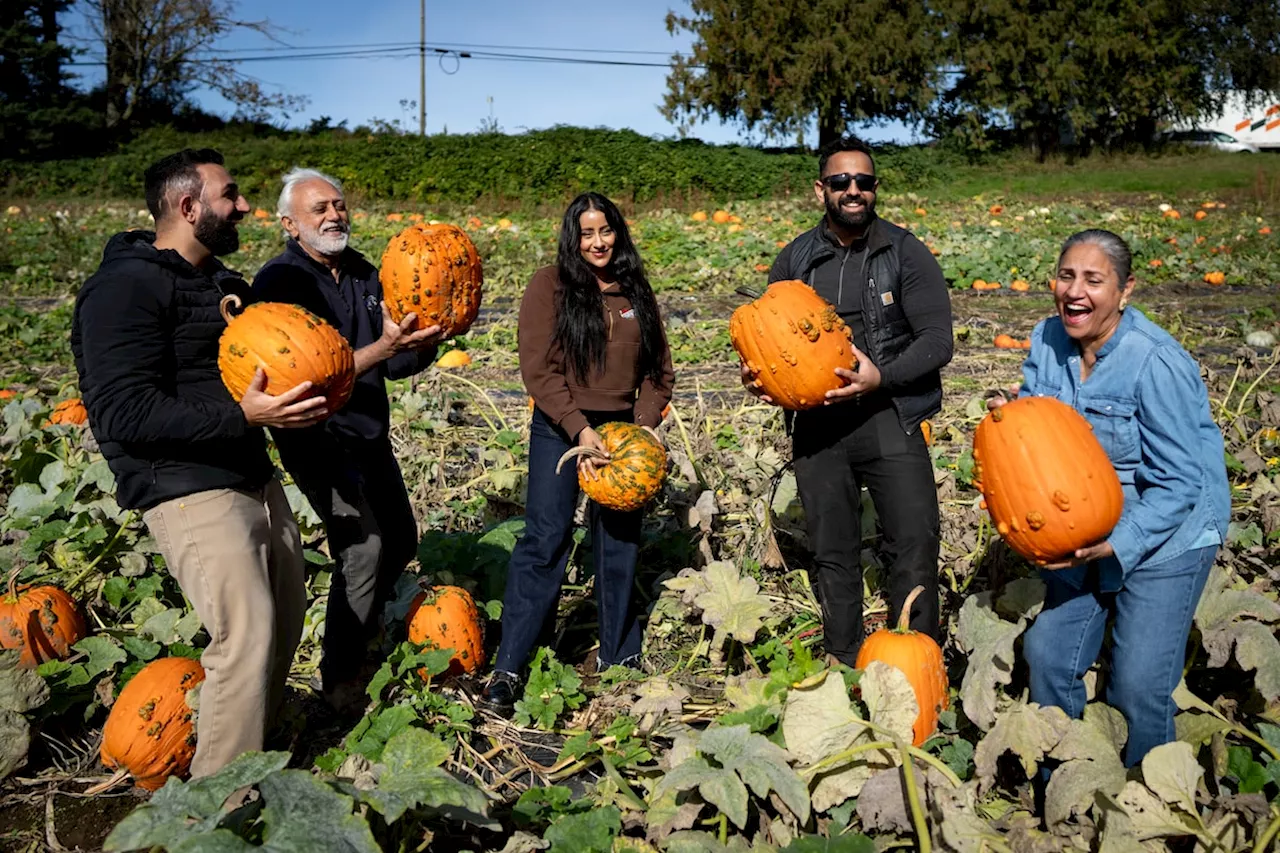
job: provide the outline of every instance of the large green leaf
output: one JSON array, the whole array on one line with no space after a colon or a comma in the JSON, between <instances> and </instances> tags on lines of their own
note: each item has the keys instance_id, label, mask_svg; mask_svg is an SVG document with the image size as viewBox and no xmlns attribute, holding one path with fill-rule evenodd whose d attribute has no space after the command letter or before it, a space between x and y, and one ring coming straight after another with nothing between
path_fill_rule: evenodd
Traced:
<instances>
[{"instance_id":1,"label":"large green leaf","mask_svg":"<svg viewBox=\"0 0 1280 853\"><path fill-rule=\"evenodd\" d=\"M265 829L263 849L283 853L310 853L321 850L331 853L381 853L366 821L353 812L353 799L339 793L310 773L302 770L283 770L264 779L259 785L265 805L263 812Z\"/></svg>"},{"instance_id":2,"label":"large green leaf","mask_svg":"<svg viewBox=\"0 0 1280 853\"><path fill-rule=\"evenodd\" d=\"M410 728L397 734L387 741L377 773L377 787L360 793L361 798L368 802L391 823L399 819L407 810L424 807L447 814L454 820L464 820L496 831L501 826L487 815L488 801L480 790L455 778L439 766L450 756L450 750L440 739L422 729Z\"/></svg>"},{"instance_id":3,"label":"large green leaf","mask_svg":"<svg viewBox=\"0 0 1280 853\"><path fill-rule=\"evenodd\" d=\"M286 752L244 753L213 775L188 782L173 777L145 803L126 816L109 834L104 844L106 851L121 851L159 847L176 849L185 844L193 845L182 849L242 849L225 836L237 837L225 830L210 838L224 818L223 805L231 794L243 787L257 784L286 766L290 757Z\"/></svg>"}]
</instances>

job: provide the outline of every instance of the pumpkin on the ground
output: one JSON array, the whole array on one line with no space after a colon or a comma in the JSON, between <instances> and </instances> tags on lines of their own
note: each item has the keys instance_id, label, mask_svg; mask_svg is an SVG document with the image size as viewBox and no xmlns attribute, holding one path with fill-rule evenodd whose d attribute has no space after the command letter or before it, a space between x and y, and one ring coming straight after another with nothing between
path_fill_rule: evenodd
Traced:
<instances>
[{"instance_id":1,"label":"pumpkin on the ground","mask_svg":"<svg viewBox=\"0 0 1280 853\"><path fill-rule=\"evenodd\" d=\"M624 422L609 422L595 428L608 454L607 463L596 470L596 478L589 478L579 470L578 475L579 486L591 499L602 506L619 511L629 511L641 508L659 492L666 478L667 464L667 453L661 442L643 427ZM605 458L591 448L580 446L569 449L559 460L556 469L557 475L566 461L578 456L592 456L601 460Z\"/></svg>"},{"instance_id":2,"label":"pumpkin on the ground","mask_svg":"<svg viewBox=\"0 0 1280 853\"><path fill-rule=\"evenodd\" d=\"M62 588L52 585L17 585L18 569L9 575L7 593L0 596L0 648L20 651L19 667L33 668L49 660L60 660L70 656L73 646L87 635L86 623L82 611L75 599Z\"/></svg>"},{"instance_id":3,"label":"pumpkin on the ground","mask_svg":"<svg viewBox=\"0 0 1280 853\"><path fill-rule=\"evenodd\" d=\"M413 599L406 617L409 640L416 644L454 650L446 675L456 675L476 672L485 662L483 622L471 595L460 586L435 586L430 590L421 592ZM424 680L429 676L425 669L419 671Z\"/></svg>"},{"instance_id":4,"label":"pumpkin on the ground","mask_svg":"<svg viewBox=\"0 0 1280 853\"><path fill-rule=\"evenodd\" d=\"M896 628L882 627L865 639L855 660L855 669L863 670L873 661L878 661L901 670L911 685L918 703L919 711L913 726L913 745L918 747L927 741L937 729L939 714L949 706L948 681L940 647L929 635L909 629L911 606L925 587L917 585L904 602Z\"/></svg>"},{"instance_id":5,"label":"pumpkin on the ground","mask_svg":"<svg viewBox=\"0 0 1280 853\"><path fill-rule=\"evenodd\" d=\"M984 508L989 512L994 527L1014 551L1040 566L1070 557L1077 549L1104 541L1120 519L1124 500L1121 484L1113 466L1085 418L1067 404L1053 397L1032 396L1019 398L987 413L974 432L974 485L982 492Z\"/></svg>"},{"instance_id":6,"label":"pumpkin on the ground","mask_svg":"<svg viewBox=\"0 0 1280 853\"><path fill-rule=\"evenodd\" d=\"M267 377L265 393L278 396L306 380L314 383L309 395L326 397L325 408L331 413L345 405L353 390L355 378L354 353L348 341L334 327L300 306L275 302L253 303L238 315L231 315L231 307L240 305L240 299L232 293L221 300L220 309L227 326L220 336L218 364L222 380L234 399L239 402L252 381L256 369L262 367Z\"/></svg>"},{"instance_id":7,"label":"pumpkin on the ground","mask_svg":"<svg viewBox=\"0 0 1280 853\"><path fill-rule=\"evenodd\" d=\"M399 324L409 312L416 315L418 328L441 325L443 338L451 338L467 331L478 315L482 295L483 271L478 251L465 231L450 223L422 224L407 227L390 240L381 260L379 275L384 301L393 320Z\"/></svg>"},{"instance_id":8,"label":"pumpkin on the ground","mask_svg":"<svg viewBox=\"0 0 1280 853\"><path fill-rule=\"evenodd\" d=\"M453 368L464 367L472 363L472 358L466 351L458 349L452 349L439 357L435 363L438 368L449 369Z\"/></svg>"},{"instance_id":9,"label":"pumpkin on the ground","mask_svg":"<svg viewBox=\"0 0 1280 853\"><path fill-rule=\"evenodd\" d=\"M113 704L103 731L100 757L106 768L118 770L114 780L126 775L132 777L138 787L152 791L159 789L170 776L186 776L196 749L195 710L188 701L188 693L205 679L205 671L199 662L185 657L164 657L148 663L126 685Z\"/></svg>"},{"instance_id":10,"label":"pumpkin on the ground","mask_svg":"<svg viewBox=\"0 0 1280 853\"><path fill-rule=\"evenodd\" d=\"M87 411L81 398L77 397L60 402L54 408L47 419L42 426L63 425L86 425L88 418Z\"/></svg>"},{"instance_id":11,"label":"pumpkin on the ground","mask_svg":"<svg viewBox=\"0 0 1280 853\"><path fill-rule=\"evenodd\" d=\"M851 331L833 307L803 281L772 282L758 299L735 310L730 318L730 340L742 362L753 372L760 387L778 406L790 410L801 410L823 405L826 392L846 384L834 371L838 367L854 370Z\"/></svg>"}]
</instances>

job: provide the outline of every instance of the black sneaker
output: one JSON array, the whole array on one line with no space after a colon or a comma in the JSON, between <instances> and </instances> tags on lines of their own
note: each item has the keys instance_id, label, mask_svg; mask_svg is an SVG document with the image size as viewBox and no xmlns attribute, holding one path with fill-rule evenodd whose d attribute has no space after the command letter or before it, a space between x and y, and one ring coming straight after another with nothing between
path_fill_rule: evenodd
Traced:
<instances>
[{"instance_id":1,"label":"black sneaker","mask_svg":"<svg viewBox=\"0 0 1280 853\"><path fill-rule=\"evenodd\" d=\"M509 719L514 714L514 705L520 691L520 678L513 673L499 670L494 672L489 682L482 692L477 704L482 708L501 717Z\"/></svg>"}]
</instances>

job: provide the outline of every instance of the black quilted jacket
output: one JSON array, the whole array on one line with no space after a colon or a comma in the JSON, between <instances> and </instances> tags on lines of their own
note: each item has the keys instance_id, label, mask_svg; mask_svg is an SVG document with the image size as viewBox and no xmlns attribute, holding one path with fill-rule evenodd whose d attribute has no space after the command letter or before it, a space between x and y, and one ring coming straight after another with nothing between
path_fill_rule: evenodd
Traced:
<instances>
[{"instance_id":1,"label":"black quilted jacket","mask_svg":"<svg viewBox=\"0 0 1280 853\"><path fill-rule=\"evenodd\" d=\"M249 427L240 408L223 385L217 366L219 336L225 327L217 304L226 293L236 292L247 305L252 300L246 282L214 260L199 270L172 250L156 250L152 231L133 231L116 234L108 241L100 267L81 289L75 304L71 344L90 426L117 482L117 501L122 507L145 509L166 500L216 488L261 488L274 474L262 429Z\"/></svg>"}]
</instances>

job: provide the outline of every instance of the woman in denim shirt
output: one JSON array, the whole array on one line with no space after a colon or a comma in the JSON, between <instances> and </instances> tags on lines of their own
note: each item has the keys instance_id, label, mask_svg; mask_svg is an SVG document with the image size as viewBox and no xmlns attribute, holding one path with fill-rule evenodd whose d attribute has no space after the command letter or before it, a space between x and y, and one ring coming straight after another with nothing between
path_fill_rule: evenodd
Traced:
<instances>
[{"instance_id":1,"label":"woman in denim shirt","mask_svg":"<svg viewBox=\"0 0 1280 853\"><path fill-rule=\"evenodd\" d=\"M1058 314L1036 325L1019 394L1056 397L1077 409L1088 421L1115 468L1125 493L1123 515L1106 540L1076 551L1073 559L1045 567L1046 601L1024 641L1032 702L1060 707L1072 718L1081 718L1086 702L1084 677L1099 655L1107 622L1112 619L1112 655L1105 699L1128 720L1125 766L1136 765L1151 748L1175 739L1173 692L1181 676L1192 617L1230 519L1230 498L1221 432L1212 419L1198 365L1171 335L1126 303L1134 287L1130 249L1120 237L1106 230L1087 230L1069 237L1061 250L1054 289Z\"/></svg>"}]
</instances>

